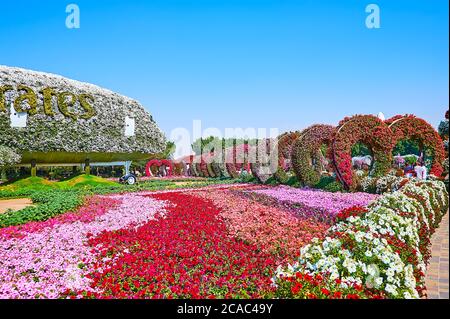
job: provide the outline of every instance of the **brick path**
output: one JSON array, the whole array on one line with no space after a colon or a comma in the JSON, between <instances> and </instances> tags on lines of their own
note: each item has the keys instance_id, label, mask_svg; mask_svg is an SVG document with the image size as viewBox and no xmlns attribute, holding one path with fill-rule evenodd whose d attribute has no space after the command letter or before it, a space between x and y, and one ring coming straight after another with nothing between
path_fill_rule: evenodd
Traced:
<instances>
[{"instance_id":1,"label":"brick path","mask_svg":"<svg viewBox=\"0 0 450 319\"><path fill-rule=\"evenodd\" d=\"M430 299L449 299L449 214L448 211L442 220L440 226L432 236L432 257L428 267L425 281L427 289L428 297Z\"/></svg>"}]
</instances>

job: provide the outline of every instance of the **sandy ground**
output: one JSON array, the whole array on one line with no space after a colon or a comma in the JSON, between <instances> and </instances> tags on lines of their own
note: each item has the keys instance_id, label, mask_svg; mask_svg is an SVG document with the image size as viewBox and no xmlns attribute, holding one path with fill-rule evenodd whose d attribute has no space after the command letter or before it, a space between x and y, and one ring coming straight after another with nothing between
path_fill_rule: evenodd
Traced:
<instances>
[{"instance_id":1,"label":"sandy ground","mask_svg":"<svg viewBox=\"0 0 450 319\"><path fill-rule=\"evenodd\" d=\"M32 203L31 199L26 198L22 198L20 199L0 200L0 214L5 212L9 209L11 209L15 211L20 210L24 208L32 205Z\"/></svg>"}]
</instances>

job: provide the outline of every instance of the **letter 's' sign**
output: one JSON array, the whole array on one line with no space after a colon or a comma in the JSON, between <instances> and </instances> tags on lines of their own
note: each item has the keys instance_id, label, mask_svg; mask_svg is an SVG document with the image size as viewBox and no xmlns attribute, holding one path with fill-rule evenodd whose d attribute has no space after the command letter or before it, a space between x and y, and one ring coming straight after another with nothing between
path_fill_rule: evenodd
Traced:
<instances>
[{"instance_id":1,"label":"letter 's' sign","mask_svg":"<svg viewBox=\"0 0 450 319\"><path fill-rule=\"evenodd\" d=\"M42 112L46 115L51 116L55 116L55 110L52 103L53 97L56 97L58 111L66 117L74 120L81 119L88 120L97 114L92 106L94 99L90 94L82 94L76 95L69 92L57 92L50 86L39 91L43 98ZM7 111L5 94L6 92L16 90L19 94L15 99L13 103L14 109L19 113L27 112L31 116L38 113L38 96L32 88L23 85L19 85L15 88L9 85L0 86L0 113ZM84 112L80 113L75 113L74 108L79 102L79 105Z\"/></svg>"}]
</instances>

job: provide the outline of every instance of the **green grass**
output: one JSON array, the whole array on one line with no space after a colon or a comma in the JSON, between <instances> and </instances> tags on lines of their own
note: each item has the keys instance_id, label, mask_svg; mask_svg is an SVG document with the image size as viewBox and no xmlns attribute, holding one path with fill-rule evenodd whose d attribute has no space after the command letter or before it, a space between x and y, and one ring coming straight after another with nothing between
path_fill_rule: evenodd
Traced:
<instances>
[{"instance_id":1,"label":"green grass","mask_svg":"<svg viewBox=\"0 0 450 319\"><path fill-rule=\"evenodd\" d=\"M0 192L5 191L33 190L32 191L59 189L69 189L85 187L110 186L118 186L121 184L108 180L104 179L100 177L89 175L79 175L64 181L58 182L49 181L43 178L39 177L31 177L25 178L11 182L7 184L0 186Z\"/></svg>"},{"instance_id":2,"label":"green grass","mask_svg":"<svg viewBox=\"0 0 450 319\"><path fill-rule=\"evenodd\" d=\"M20 179L0 186L0 191L13 191L21 189L44 190L49 189L57 187L55 186L56 182L52 182L42 178L38 177L27 177L29 178Z\"/></svg>"},{"instance_id":3,"label":"green grass","mask_svg":"<svg viewBox=\"0 0 450 319\"><path fill-rule=\"evenodd\" d=\"M119 186L120 184L103 178L91 175L80 175L67 180L56 183L58 188L65 189L84 187L89 186L93 187L102 186Z\"/></svg>"}]
</instances>

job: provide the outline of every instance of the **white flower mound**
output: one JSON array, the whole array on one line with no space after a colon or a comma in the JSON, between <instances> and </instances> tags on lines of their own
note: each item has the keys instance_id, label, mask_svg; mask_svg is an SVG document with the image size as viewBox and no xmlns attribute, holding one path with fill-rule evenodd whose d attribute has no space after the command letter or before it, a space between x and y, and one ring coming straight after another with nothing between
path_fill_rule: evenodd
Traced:
<instances>
[{"instance_id":1,"label":"white flower mound","mask_svg":"<svg viewBox=\"0 0 450 319\"><path fill-rule=\"evenodd\" d=\"M19 163L21 159L21 156L8 147L1 145L0 146L0 168L7 166L13 165Z\"/></svg>"},{"instance_id":2,"label":"white flower mound","mask_svg":"<svg viewBox=\"0 0 450 319\"><path fill-rule=\"evenodd\" d=\"M164 135L148 112L137 101L91 84L79 82L56 75L3 66L0 65L0 86L11 85L15 89L5 92L4 96L7 111L0 112L0 145L5 145L18 150L33 152L88 152L129 153L136 152L149 154L161 152L164 148L166 140ZM55 114L52 118L43 113L43 95L39 92L46 87L52 87L56 93L69 92L76 95L85 94L91 95L95 100L91 104L97 114L88 120L80 119L75 120L65 117L58 109L56 96L53 98L52 107ZM37 114L28 116L27 127L18 129L10 127L10 106L21 93L17 91L17 85L24 85L32 89L37 96ZM129 137L125 136L125 117L135 118L135 136ZM85 113L77 101L70 111L80 114Z\"/></svg>"},{"instance_id":3,"label":"white flower mound","mask_svg":"<svg viewBox=\"0 0 450 319\"><path fill-rule=\"evenodd\" d=\"M448 207L448 194L443 183L435 181L420 182L412 181L405 185L401 190L381 197L369 206L369 211L361 216L351 217L331 227L327 233L331 236L322 241L314 238L313 243L302 248L299 260L295 263L286 267L278 267L274 282L281 276L293 276L297 272L304 272L312 274L320 273L329 275L331 281L340 278L343 286L349 283L355 283L382 291L390 298L419 298L418 290L424 289L424 275L426 266L419 248L420 244L419 232L422 226L426 231L427 235L431 236L430 231L447 211ZM417 263L413 264L401 258L399 253L395 251L386 238L395 238L408 247L413 248ZM355 244L352 250L344 248L345 237L350 238ZM421 272L422 276L417 283L413 270Z\"/></svg>"}]
</instances>

